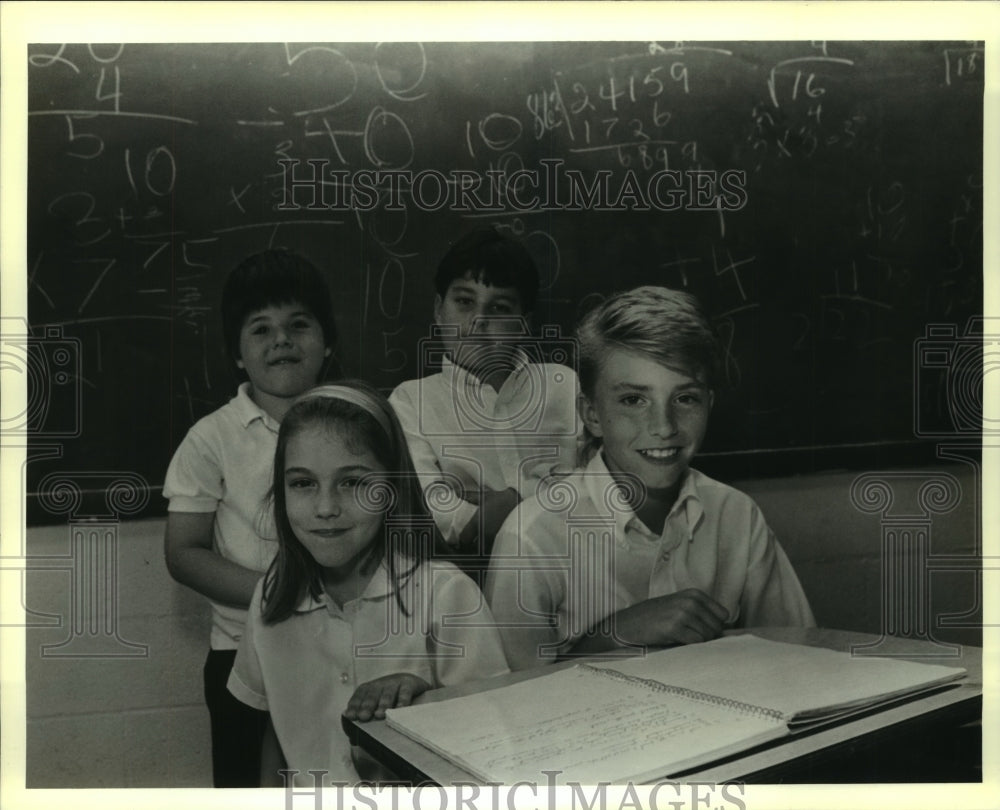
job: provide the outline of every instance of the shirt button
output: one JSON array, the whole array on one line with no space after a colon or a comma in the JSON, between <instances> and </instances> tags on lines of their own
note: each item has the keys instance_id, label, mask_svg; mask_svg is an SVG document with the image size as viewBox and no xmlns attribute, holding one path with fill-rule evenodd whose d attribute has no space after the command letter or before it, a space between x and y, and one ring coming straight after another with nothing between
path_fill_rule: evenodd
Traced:
<instances>
[{"instance_id":1,"label":"shirt button","mask_svg":"<svg viewBox=\"0 0 1000 810\"><path fill-rule=\"evenodd\" d=\"M342 684L347 684L349 681L349 675L347 672L343 672L340 677L340 679Z\"/></svg>"}]
</instances>

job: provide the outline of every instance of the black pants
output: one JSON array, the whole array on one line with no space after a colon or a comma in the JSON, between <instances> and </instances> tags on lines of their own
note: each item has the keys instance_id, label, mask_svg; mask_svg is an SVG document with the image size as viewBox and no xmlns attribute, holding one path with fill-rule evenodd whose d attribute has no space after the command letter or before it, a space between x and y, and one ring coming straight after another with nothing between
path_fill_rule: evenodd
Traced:
<instances>
[{"instance_id":1,"label":"black pants","mask_svg":"<svg viewBox=\"0 0 1000 810\"><path fill-rule=\"evenodd\" d=\"M260 787L260 761L261 749L268 713L251 708L234 697L226 687L236 654L236 650L210 650L203 670L205 699L210 715L212 748L213 782L215 787Z\"/></svg>"}]
</instances>

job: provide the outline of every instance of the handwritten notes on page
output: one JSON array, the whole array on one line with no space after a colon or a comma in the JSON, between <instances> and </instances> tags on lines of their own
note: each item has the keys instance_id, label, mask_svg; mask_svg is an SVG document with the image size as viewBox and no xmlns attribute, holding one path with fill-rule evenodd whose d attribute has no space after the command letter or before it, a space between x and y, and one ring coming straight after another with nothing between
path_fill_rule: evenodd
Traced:
<instances>
[{"instance_id":1,"label":"handwritten notes on page","mask_svg":"<svg viewBox=\"0 0 1000 810\"><path fill-rule=\"evenodd\" d=\"M580 664L507 686L453 699L387 711L387 724L487 782L511 783L523 780L545 783L643 782L668 777L782 737L805 725L838 718L949 684L966 674L961 668L866 657L745 635L683 646L609 664Z\"/></svg>"},{"instance_id":2,"label":"handwritten notes on page","mask_svg":"<svg viewBox=\"0 0 1000 810\"><path fill-rule=\"evenodd\" d=\"M644 682L609 677L585 666L578 666L510 686L437 703L425 704L387 711L388 724L483 780L508 784L522 780L546 781L550 778L559 784L654 780L788 733L782 721L771 716L738 712L733 709L654 688Z\"/></svg>"}]
</instances>

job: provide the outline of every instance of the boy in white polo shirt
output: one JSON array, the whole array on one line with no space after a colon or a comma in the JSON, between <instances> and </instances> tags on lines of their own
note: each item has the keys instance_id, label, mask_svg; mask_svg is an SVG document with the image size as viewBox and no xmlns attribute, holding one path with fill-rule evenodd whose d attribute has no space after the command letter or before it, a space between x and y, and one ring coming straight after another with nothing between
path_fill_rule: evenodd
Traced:
<instances>
[{"instance_id":1,"label":"boy in white polo shirt","mask_svg":"<svg viewBox=\"0 0 1000 810\"><path fill-rule=\"evenodd\" d=\"M498 534L485 589L512 670L526 668L563 657L592 655L621 647L665 646L710 640L728 626L813 626L813 615L792 566L755 503L748 496L689 467L707 429L718 360L716 338L695 299L686 293L648 285L613 297L585 316L577 331L581 391L580 412L587 429L586 467L527 500L509 517Z\"/></svg>"},{"instance_id":2,"label":"boy in white polo shirt","mask_svg":"<svg viewBox=\"0 0 1000 810\"><path fill-rule=\"evenodd\" d=\"M475 578L486 567L496 530L520 500L533 494L540 480L554 472L569 472L575 465L581 429L574 406L578 387L574 369L562 363L545 362L546 354L555 354L572 363L570 344L548 330L542 338L531 338L528 325L539 288L538 270L523 245L491 227L471 232L453 245L440 262L435 279L434 324L443 352L440 372L402 383L389 398L400 420L433 517L447 545L445 553Z\"/></svg>"}]
</instances>

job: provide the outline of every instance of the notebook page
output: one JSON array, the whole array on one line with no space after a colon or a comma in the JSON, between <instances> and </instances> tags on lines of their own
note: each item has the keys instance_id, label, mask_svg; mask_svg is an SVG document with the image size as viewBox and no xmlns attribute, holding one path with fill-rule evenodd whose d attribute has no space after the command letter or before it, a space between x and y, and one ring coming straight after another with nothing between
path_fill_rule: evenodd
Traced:
<instances>
[{"instance_id":1,"label":"notebook page","mask_svg":"<svg viewBox=\"0 0 1000 810\"><path fill-rule=\"evenodd\" d=\"M855 656L838 651L768 640L748 634L668 649L609 665L599 664L632 676L654 679L663 683L697 690L779 711L787 720L819 717L844 709L880 702L893 696L916 692L926 687L951 681L966 674L962 668L884 658Z\"/></svg>"},{"instance_id":2,"label":"notebook page","mask_svg":"<svg viewBox=\"0 0 1000 810\"><path fill-rule=\"evenodd\" d=\"M387 711L387 724L469 771L483 781L510 783L523 780L546 784L545 771L557 771L556 782L647 781L702 764L788 733L783 723L776 718L738 713L728 709L611 678L577 666L506 687L454 699Z\"/></svg>"}]
</instances>

